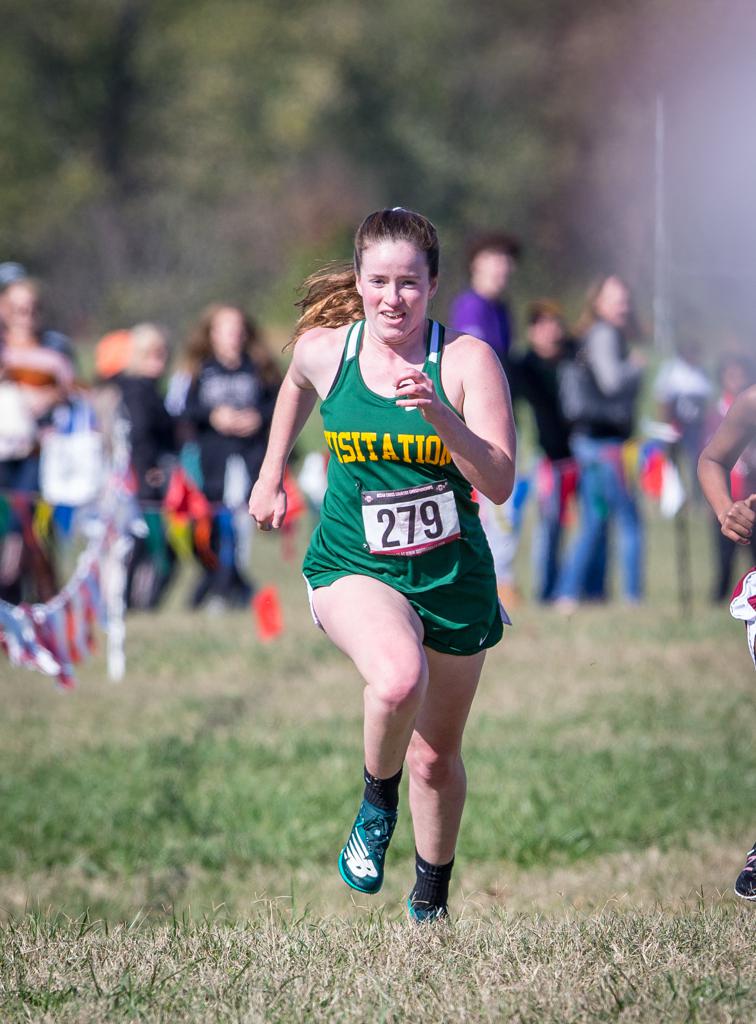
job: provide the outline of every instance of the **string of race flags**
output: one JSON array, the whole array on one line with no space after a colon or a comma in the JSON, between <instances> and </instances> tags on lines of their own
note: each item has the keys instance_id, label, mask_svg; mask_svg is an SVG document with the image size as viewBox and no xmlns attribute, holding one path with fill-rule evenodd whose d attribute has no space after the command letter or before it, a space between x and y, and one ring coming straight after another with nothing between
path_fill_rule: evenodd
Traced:
<instances>
[{"instance_id":1,"label":"string of race flags","mask_svg":"<svg viewBox=\"0 0 756 1024\"><path fill-rule=\"evenodd\" d=\"M62 688L71 688L75 681L75 667L95 651L97 644L95 626L99 626L107 636L107 669L110 680L119 681L125 673L125 606L124 593L127 560L133 543L131 525L138 511L122 474L114 472L104 487L97 512L87 518L83 527L86 542L70 578L60 592L46 602L14 605L0 599L0 646L14 665L36 670L54 678Z\"/></svg>"},{"instance_id":2,"label":"string of race flags","mask_svg":"<svg viewBox=\"0 0 756 1024\"><path fill-rule=\"evenodd\" d=\"M166 502L137 502L130 472L114 469L101 488L97 503L80 517L86 544L66 585L47 602L12 604L0 598L0 648L14 665L45 673L67 690L75 685L75 668L97 649L96 626L105 632L107 642L106 653L108 677L115 682L125 675L125 626L127 565L135 536L149 535L156 517L163 521L166 539L180 558L212 559L210 534L215 517L230 514L227 508L210 504L181 468L174 473ZM0 492L0 538L14 515L22 526L26 545L42 546L48 538L54 521L60 533L69 536L74 532L80 510L47 502L41 495ZM260 639L269 639L281 633L280 610L273 587L265 587L255 595L254 609ZM307 508L303 495L288 472L285 484L289 504L282 539L284 559L293 557L292 530Z\"/></svg>"}]
</instances>

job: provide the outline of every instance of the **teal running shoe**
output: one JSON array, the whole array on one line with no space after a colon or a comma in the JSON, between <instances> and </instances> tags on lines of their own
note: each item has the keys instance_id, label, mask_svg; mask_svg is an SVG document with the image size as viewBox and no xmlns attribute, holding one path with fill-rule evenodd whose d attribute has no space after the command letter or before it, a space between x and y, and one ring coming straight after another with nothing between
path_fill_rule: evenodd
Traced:
<instances>
[{"instance_id":1,"label":"teal running shoe","mask_svg":"<svg viewBox=\"0 0 756 1024\"><path fill-rule=\"evenodd\" d=\"M414 891L408 897L407 904L410 921L420 924L431 923L449 919L448 907L445 905L430 904L424 901L416 901Z\"/></svg>"},{"instance_id":2,"label":"teal running shoe","mask_svg":"<svg viewBox=\"0 0 756 1024\"><path fill-rule=\"evenodd\" d=\"M397 812L386 811L375 806L366 800L363 800L348 840L339 857L339 871L343 880L351 887L363 893L374 894L378 892L383 884L385 855L397 821Z\"/></svg>"}]
</instances>

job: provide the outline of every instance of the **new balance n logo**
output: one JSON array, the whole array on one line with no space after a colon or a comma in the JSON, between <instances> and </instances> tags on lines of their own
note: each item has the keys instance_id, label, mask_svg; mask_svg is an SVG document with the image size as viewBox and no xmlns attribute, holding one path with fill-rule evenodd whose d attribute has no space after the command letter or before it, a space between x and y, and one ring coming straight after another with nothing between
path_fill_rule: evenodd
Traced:
<instances>
[{"instance_id":1,"label":"new balance n logo","mask_svg":"<svg viewBox=\"0 0 756 1024\"><path fill-rule=\"evenodd\" d=\"M355 829L351 835L344 851L345 866L356 878L378 878L378 872L361 837Z\"/></svg>"}]
</instances>

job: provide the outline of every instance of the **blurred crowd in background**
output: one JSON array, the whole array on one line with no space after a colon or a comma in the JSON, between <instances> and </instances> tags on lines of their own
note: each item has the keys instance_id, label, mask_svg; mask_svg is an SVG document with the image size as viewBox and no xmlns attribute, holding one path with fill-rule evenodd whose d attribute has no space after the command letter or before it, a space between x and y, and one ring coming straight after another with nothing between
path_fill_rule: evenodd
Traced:
<instances>
[{"instance_id":1,"label":"blurred crowd in background","mask_svg":"<svg viewBox=\"0 0 756 1024\"><path fill-rule=\"evenodd\" d=\"M162 325L142 323L106 334L95 346L93 362L47 320L39 284L19 262L0 263L0 598L13 604L48 601L60 587L59 555L76 530L77 517L96 503L114 436L128 445L129 488L139 508L127 575L127 607L155 610L165 597L182 558L196 561L196 579L187 598L190 608L220 609L247 606L254 593L252 538L245 502L260 468L282 371L253 319L238 305L215 304L202 310L185 341L171 337ZM661 360L644 345L627 283L611 273L594 282L578 322L571 329L558 299L517 297L525 316L518 338L509 298L510 280L522 253L519 240L500 231L476 238L467 252L468 286L438 318L491 344L506 369L519 422L532 423L518 456L519 478L511 499L499 508L480 496L481 515L493 553L502 600L508 607L528 598L570 614L585 601L605 601L615 595L632 604L644 600L646 577L642 484L654 477L654 464L673 465L682 503L699 503L695 471L698 455L738 393L756 381L755 367L742 350L718 351L715 364L699 339L681 339L674 355ZM325 484L326 450L298 454L288 483L291 523L307 508L316 516ZM711 600L727 598L736 570L736 550L711 519ZM733 497L756 493L756 453L746 453L733 472ZM518 579L514 565L527 507L533 508L531 571Z\"/></svg>"}]
</instances>

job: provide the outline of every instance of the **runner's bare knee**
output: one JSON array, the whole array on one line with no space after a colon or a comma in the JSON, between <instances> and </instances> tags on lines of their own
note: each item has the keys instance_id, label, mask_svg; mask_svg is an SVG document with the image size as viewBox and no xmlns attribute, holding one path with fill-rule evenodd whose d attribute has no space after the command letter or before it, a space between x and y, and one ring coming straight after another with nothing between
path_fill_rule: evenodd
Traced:
<instances>
[{"instance_id":1,"label":"runner's bare knee","mask_svg":"<svg viewBox=\"0 0 756 1024\"><path fill-rule=\"evenodd\" d=\"M374 663L366 681L373 697L381 702L390 712L407 711L419 706L425 694L428 675L422 648L415 651L404 652L398 656L392 652L386 651L382 657Z\"/></svg>"},{"instance_id":2,"label":"runner's bare knee","mask_svg":"<svg viewBox=\"0 0 756 1024\"><path fill-rule=\"evenodd\" d=\"M460 774L463 769L461 757L458 750L443 751L435 749L416 734L412 738L407 754L407 765L411 778L416 782L435 790L444 788Z\"/></svg>"}]
</instances>

